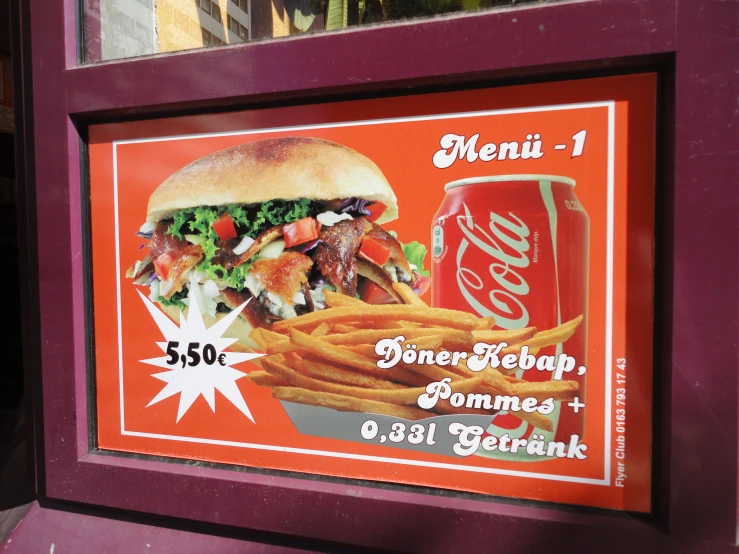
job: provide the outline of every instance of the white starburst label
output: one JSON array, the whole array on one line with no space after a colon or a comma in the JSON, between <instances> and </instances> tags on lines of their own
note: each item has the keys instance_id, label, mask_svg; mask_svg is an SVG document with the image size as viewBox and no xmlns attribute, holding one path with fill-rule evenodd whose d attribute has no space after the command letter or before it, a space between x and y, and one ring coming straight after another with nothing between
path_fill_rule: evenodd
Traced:
<instances>
[{"instance_id":1,"label":"white starburst label","mask_svg":"<svg viewBox=\"0 0 739 554\"><path fill-rule=\"evenodd\" d=\"M210 327L206 328L197 301L190 301L187 319L181 311L179 327L140 292L139 294L165 339L157 344L166 356L139 361L168 370L151 375L167 384L151 401L147 407L157 403L176 394L180 394L177 423L201 394L215 414L215 391L217 390L239 410L253 422L253 417L236 383L247 374L236 369L232 365L257 358L265 354L223 351L238 340L222 336L249 301L241 305ZM190 286L199 286L194 283Z\"/></svg>"}]
</instances>

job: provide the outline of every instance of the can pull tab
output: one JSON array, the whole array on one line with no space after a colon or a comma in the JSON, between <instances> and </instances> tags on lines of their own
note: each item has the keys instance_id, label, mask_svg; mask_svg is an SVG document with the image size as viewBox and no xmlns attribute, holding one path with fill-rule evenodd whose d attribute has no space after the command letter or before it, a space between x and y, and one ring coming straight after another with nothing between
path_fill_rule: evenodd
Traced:
<instances>
[{"instance_id":1,"label":"can pull tab","mask_svg":"<svg viewBox=\"0 0 739 554\"><path fill-rule=\"evenodd\" d=\"M434 257L438 257L442 255L443 251L444 238L444 234L443 227L438 224L434 226L432 233L432 254Z\"/></svg>"}]
</instances>

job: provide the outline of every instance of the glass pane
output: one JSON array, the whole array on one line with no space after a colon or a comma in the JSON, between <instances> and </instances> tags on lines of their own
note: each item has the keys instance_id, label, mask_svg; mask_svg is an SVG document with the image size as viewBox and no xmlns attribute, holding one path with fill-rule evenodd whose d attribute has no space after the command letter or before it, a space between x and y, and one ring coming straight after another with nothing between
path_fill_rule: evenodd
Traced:
<instances>
[{"instance_id":1,"label":"glass pane","mask_svg":"<svg viewBox=\"0 0 739 554\"><path fill-rule=\"evenodd\" d=\"M104 451L137 453L300 473L640 512L650 512L651 487L653 266L654 214L655 74L608 78L486 89L315 104L91 125L89 131L90 294L93 336L97 447Z\"/></svg>"},{"instance_id":2,"label":"glass pane","mask_svg":"<svg viewBox=\"0 0 739 554\"><path fill-rule=\"evenodd\" d=\"M80 0L82 4L86 62L94 62L245 42L405 20L403 19L536 3L542 0Z\"/></svg>"}]
</instances>

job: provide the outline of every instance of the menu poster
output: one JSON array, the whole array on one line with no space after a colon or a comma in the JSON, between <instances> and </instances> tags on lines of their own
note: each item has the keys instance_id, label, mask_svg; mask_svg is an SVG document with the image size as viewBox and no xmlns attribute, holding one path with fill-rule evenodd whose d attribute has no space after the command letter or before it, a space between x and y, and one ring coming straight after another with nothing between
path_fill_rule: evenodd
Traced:
<instances>
[{"instance_id":1,"label":"menu poster","mask_svg":"<svg viewBox=\"0 0 739 554\"><path fill-rule=\"evenodd\" d=\"M639 512L650 511L654 205L655 75L644 75L377 99L100 125L90 127L90 192L92 297L98 445L101 449Z\"/></svg>"}]
</instances>

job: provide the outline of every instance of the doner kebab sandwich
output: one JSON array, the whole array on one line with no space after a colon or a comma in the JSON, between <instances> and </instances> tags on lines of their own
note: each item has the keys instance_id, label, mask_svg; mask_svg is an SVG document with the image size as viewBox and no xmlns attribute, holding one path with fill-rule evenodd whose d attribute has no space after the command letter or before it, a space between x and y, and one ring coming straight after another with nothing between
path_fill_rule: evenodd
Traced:
<instances>
[{"instance_id":1,"label":"doner kebab sandwich","mask_svg":"<svg viewBox=\"0 0 739 554\"><path fill-rule=\"evenodd\" d=\"M148 296L176 321L195 297L207 326L251 298L228 333L246 347L257 347L248 337L253 328L270 327L274 322L326 308L323 291L327 289L375 304L404 302L392 287L393 282L405 282L421 295L428 287L428 273L422 268L426 249L418 243L402 244L380 225L398 218L397 197L377 165L353 149L322 139L293 137L256 141L216 152L195 161L169 177L150 196L146 221L137 234L148 241L148 253L127 270L127 277L150 290Z\"/></svg>"}]
</instances>

